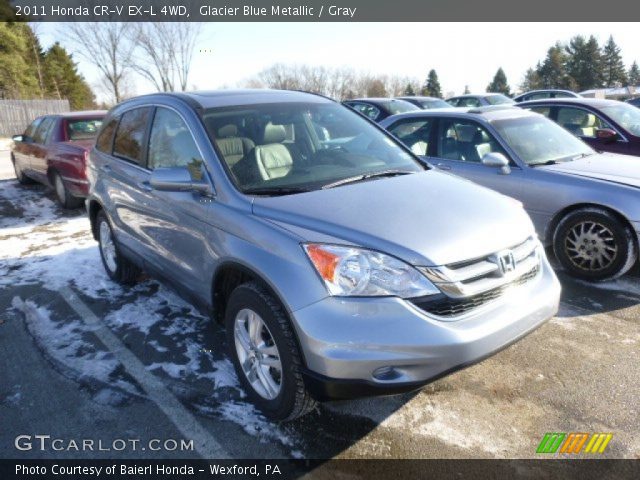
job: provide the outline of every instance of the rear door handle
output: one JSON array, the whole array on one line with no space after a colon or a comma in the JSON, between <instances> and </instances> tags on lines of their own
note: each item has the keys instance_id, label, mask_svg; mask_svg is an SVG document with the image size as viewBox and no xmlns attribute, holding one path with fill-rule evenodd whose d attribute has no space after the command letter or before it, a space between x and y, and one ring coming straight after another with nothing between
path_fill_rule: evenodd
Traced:
<instances>
[{"instance_id":1,"label":"rear door handle","mask_svg":"<svg viewBox=\"0 0 640 480\"><path fill-rule=\"evenodd\" d=\"M439 163L435 165L438 169L445 170L451 170L451 167L448 165L441 163Z\"/></svg>"},{"instance_id":2,"label":"rear door handle","mask_svg":"<svg viewBox=\"0 0 640 480\"><path fill-rule=\"evenodd\" d=\"M100 171L104 172L105 173L111 173L112 169L109 165L103 165L99 167Z\"/></svg>"}]
</instances>

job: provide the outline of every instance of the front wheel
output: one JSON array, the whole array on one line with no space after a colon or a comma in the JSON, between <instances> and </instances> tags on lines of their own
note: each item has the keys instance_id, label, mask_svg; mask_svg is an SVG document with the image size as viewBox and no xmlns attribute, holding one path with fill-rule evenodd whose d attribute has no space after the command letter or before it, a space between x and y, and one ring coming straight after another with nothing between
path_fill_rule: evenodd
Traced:
<instances>
[{"instance_id":1,"label":"front wheel","mask_svg":"<svg viewBox=\"0 0 640 480\"><path fill-rule=\"evenodd\" d=\"M257 283L251 282L236 287L230 295L225 314L225 321L227 340L230 355L243 388L256 406L272 420L292 420L306 414L315 407L315 402L306 390L301 373L302 365L300 352L289 321L281 305Z\"/></svg>"},{"instance_id":2,"label":"front wheel","mask_svg":"<svg viewBox=\"0 0 640 480\"><path fill-rule=\"evenodd\" d=\"M12 153L11 157L13 165L16 178L18 182L22 185L26 185L34 183L30 178L25 175L19 162L15 158Z\"/></svg>"},{"instance_id":3,"label":"front wheel","mask_svg":"<svg viewBox=\"0 0 640 480\"><path fill-rule=\"evenodd\" d=\"M584 208L570 213L561 220L556 229L553 241L554 252L558 260L567 272L578 278L593 281L601 281L616 278L626 273L633 266L637 259L637 249L632 230L609 211L597 208Z\"/></svg>"},{"instance_id":4,"label":"front wheel","mask_svg":"<svg viewBox=\"0 0 640 480\"><path fill-rule=\"evenodd\" d=\"M124 284L133 284L138 277L140 272L138 268L126 258L122 256L116 243L113 234L111 226L105 213L101 210L97 215L96 220L96 227L98 235L99 249L103 265L109 277L116 282Z\"/></svg>"}]
</instances>

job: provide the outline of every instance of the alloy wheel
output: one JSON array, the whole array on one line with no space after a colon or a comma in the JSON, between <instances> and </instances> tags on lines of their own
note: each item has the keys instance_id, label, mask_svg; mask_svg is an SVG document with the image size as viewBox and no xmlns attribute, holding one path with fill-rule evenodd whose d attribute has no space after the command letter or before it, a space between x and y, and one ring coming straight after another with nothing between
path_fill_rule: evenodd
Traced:
<instances>
[{"instance_id":1,"label":"alloy wheel","mask_svg":"<svg viewBox=\"0 0 640 480\"><path fill-rule=\"evenodd\" d=\"M235 318L234 325L234 334L235 346L239 362L244 374L254 390L262 397L268 400L274 400L278 395L282 387L283 372L279 352L272 335L264 321L255 311L246 308L239 311Z\"/></svg>"},{"instance_id":2,"label":"alloy wheel","mask_svg":"<svg viewBox=\"0 0 640 480\"><path fill-rule=\"evenodd\" d=\"M601 223L593 221L583 221L573 226L567 233L565 239L565 251L569 259L574 265L580 269L594 272L606 269L614 262L618 254L618 246L614 235L612 231Z\"/></svg>"},{"instance_id":3,"label":"alloy wheel","mask_svg":"<svg viewBox=\"0 0 640 480\"><path fill-rule=\"evenodd\" d=\"M110 272L115 272L117 268L115 243L114 243L110 227L106 221L102 221L99 227L100 249L104 260Z\"/></svg>"}]
</instances>

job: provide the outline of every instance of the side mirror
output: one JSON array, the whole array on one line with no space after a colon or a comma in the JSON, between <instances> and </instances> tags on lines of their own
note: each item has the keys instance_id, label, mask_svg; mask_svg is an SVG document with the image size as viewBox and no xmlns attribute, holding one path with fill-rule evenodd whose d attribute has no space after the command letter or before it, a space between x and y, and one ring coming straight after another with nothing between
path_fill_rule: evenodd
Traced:
<instances>
[{"instance_id":1,"label":"side mirror","mask_svg":"<svg viewBox=\"0 0 640 480\"><path fill-rule=\"evenodd\" d=\"M200 193L207 196L211 196L213 194L211 186L206 180L194 180L191 175L188 169L183 167L172 167L168 168L159 168L154 170L151 175L149 184L154 189L160 191L192 191Z\"/></svg>"},{"instance_id":2,"label":"side mirror","mask_svg":"<svg viewBox=\"0 0 640 480\"><path fill-rule=\"evenodd\" d=\"M14 142L23 142L23 135L15 135L11 137Z\"/></svg>"},{"instance_id":3,"label":"side mirror","mask_svg":"<svg viewBox=\"0 0 640 480\"><path fill-rule=\"evenodd\" d=\"M617 140L618 138L618 134L615 130L608 128L605 128L601 129L597 129L596 132L596 138L603 140L607 142L611 142Z\"/></svg>"},{"instance_id":4,"label":"side mirror","mask_svg":"<svg viewBox=\"0 0 640 480\"><path fill-rule=\"evenodd\" d=\"M505 156L504 154L497 152L489 152L483 156L482 161L483 165L490 167L495 167L500 168L500 173L505 175L510 173L511 171L509 164L509 160Z\"/></svg>"}]
</instances>

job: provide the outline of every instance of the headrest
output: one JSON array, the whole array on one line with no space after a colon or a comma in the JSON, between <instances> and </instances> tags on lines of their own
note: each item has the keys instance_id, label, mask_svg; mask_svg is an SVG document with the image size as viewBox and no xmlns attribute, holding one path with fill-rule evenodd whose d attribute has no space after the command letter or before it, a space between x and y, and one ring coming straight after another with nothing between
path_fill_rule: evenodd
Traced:
<instances>
[{"instance_id":1,"label":"headrest","mask_svg":"<svg viewBox=\"0 0 640 480\"><path fill-rule=\"evenodd\" d=\"M229 124L222 127L218 130L218 136L219 138L223 138L236 137L238 134L238 130L237 126L233 124Z\"/></svg>"},{"instance_id":2,"label":"headrest","mask_svg":"<svg viewBox=\"0 0 640 480\"><path fill-rule=\"evenodd\" d=\"M477 130L477 127L470 125L460 125L456 128L458 136L458 141L467 143L473 141L475 134Z\"/></svg>"},{"instance_id":3,"label":"headrest","mask_svg":"<svg viewBox=\"0 0 640 480\"><path fill-rule=\"evenodd\" d=\"M284 125L276 125L269 123L265 127L263 138L263 144L281 143L285 140L286 136L286 131Z\"/></svg>"},{"instance_id":4,"label":"headrest","mask_svg":"<svg viewBox=\"0 0 640 480\"><path fill-rule=\"evenodd\" d=\"M596 116L592 114L588 114L583 118L582 125L584 127L592 127L596 126L597 120L596 121Z\"/></svg>"}]
</instances>

